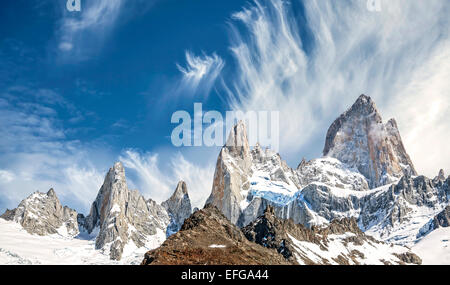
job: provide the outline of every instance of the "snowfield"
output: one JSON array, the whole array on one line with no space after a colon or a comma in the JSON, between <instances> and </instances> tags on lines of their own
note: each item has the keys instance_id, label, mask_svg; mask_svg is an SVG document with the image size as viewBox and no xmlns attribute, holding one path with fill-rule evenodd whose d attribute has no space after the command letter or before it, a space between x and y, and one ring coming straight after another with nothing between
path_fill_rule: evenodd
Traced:
<instances>
[{"instance_id":1,"label":"snowfield","mask_svg":"<svg viewBox=\"0 0 450 285\"><path fill-rule=\"evenodd\" d=\"M415 245L411 249L416 253L422 258L423 264L428 265L450 265L450 226L445 228L439 228L431 232Z\"/></svg>"},{"instance_id":2,"label":"snowfield","mask_svg":"<svg viewBox=\"0 0 450 285\"><path fill-rule=\"evenodd\" d=\"M165 234L161 231L156 235L151 237L145 247L138 248L132 243L127 245L124 250L123 257L119 262L109 259L109 252L104 252L95 249L95 238L81 235L75 238L65 237L57 234L49 236L32 235L25 231L20 224L0 219L0 264L35 264L58 265L99 264L140 264L143 259L145 252L159 246L165 238Z\"/></svg>"},{"instance_id":3,"label":"snowfield","mask_svg":"<svg viewBox=\"0 0 450 285\"><path fill-rule=\"evenodd\" d=\"M289 237L294 244L295 251L294 254L299 264L305 264L304 259L306 258L317 264L327 263L333 265L338 265L339 256L346 257L351 264L374 265L382 265L386 263L393 264L398 264L400 260L394 255L407 252L409 250L405 247L383 243L379 243L367 241L360 245L349 242L350 243L345 242L345 239L356 235L352 233L346 233L341 235L329 235L329 243L327 247L313 243L304 241L300 241L288 234ZM350 256L355 255L353 259Z\"/></svg>"}]
</instances>

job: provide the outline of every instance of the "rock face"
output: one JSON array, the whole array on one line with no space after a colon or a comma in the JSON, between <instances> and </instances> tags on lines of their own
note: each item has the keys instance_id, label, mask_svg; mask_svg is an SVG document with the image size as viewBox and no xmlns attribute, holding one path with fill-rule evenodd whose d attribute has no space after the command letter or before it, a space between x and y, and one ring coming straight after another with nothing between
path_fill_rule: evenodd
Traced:
<instances>
[{"instance_id":1,"label":"rock face","mask_svg":"<svg viewBox=\"0 0 450 285\"><path fill-rule=\"evenodd\" d=\"M384 185L394 181L407 173L411 175L417 175L412 162L403 145L397 125L394 119L389 120L386 124L383 124L382 119L374 103L370 97L361 95L351 108L334 121L327 132L325 146L322 155L336 158L350 167L356 169L368 179L370 187L372 188Z\"/></svg>"},{"instance_id":2,"label":"rock face","mask_svg":"<svg viewBox=\"0 0 450 285\"><path fill-rule=\"evenodd\" d=\"M254 265L266 265L271 264L275 265L290 264L294 264L285 259L275 251L265 248L262 246L247 240L241 230L230 222L215 206L208 205L203 209L199 210L192 214L184 223L180 231L170 237L158 248L146 253L142 265Z\"/></svg>"},{"instance_id":3,"label":"rock face","mask_svg":"<svg viewBox=\"0 0 450 285\"><path fill-rule=\"evenodd\" d=\"M211 204L217 207L232 223L236 224L239 218L241 211L239 205L244 198L240 192L249 189L248 177L251 173L252 158L248 142L246 127L241 120L231 131L226 144L221 150L217 162L213 181L212 192L207 200L206 204Z\"/></svg>"},{"instance_id":4,"label":"rock face","mask_svg":"<svg viewBox=\"0 0 450 285\"><path fill-rule=\"evenodd\" d=\"M229 136L228 143L222 149L217 161L212 192L207 201L217 207L235 224L241 227L246 225L262 214L267 205L273 205L277 214L281 218L292 218L295 222L309 226L322 223L326 220L343 216L338 214L329 215L324 217L308 209L308 202L304 199L305 195L315 200L316 204L321 204L321 197L317 197L316 187L342 189L343 193L348 190L359 191L369 190L368 182L364 176L358 172L352 170L338 160L331 158L325 158L314 160L309 162L303 161L296 170L291 169L281 158L279 154L267 149L263 149L257 144L251 151L248 146L246 131L243 122L239 122L233 129ZM306 189L305 193L300 193L301 188ZM233 142L243 147L232 146ZM330 209L326 210L331 213Z\"/></svg>"},{"instance_id":5,"label":"rock face","mask_svg":"<svg viewBox=\"0 0 450 285\"><path fill-rule=\"evenodd\" d=\"M128 189L125 176L125 171L121 163L116 163L109 171L99 192L96 199L91 207L90 213L85 219L85 226L87 231L91 233L95 230L99 231L96 241L96 248L104 250L110 254L111 259L117 260L121 259L124 247L131 241L138 247L143 247L151 237L158 239L162 242L165 236L165 231L169 223L169 217L166 210L155 202L151 200L146 201L142 195L137 190L131 191Z\"/></svg>"},{"instance_id":6,"label":"rock face","mask_svg":"<svg viewBox=\"0 0 450 285\"><path fill-rule=\"evenodd\" d=\"M334 220L326 227L315 227L309 229L300 224L296 224L291 220L282 220L277 218L273 207L269 206L263 215L253 222L242 229L245 235L250 241L255 242L267 248L274 249L288 260L292 262L297 262L300 264L339 264L343 265L356 264L402 264L406 263L417 264L421 264L420 258L405 247L397 246L392 246L378 241L364 234L359 228L355 218L346 218L339 220Z\"/></svg>"},{"instance_id":7,"label":"rock face","mask_svg":"<svg viewBox=\"0 0 450 285\"><path fill-rule=\"evenodd\" d=\"M435 230L442 227L450 227L450 205L447 205L442 211L438 213L427 222L420 230L417 236L420 240L421 239L429 234ZM450 193L450 190L449 192L446 193Z\"/></svg>"},{"instance_id":8,"label":"rock face","mask_svg":"<svg viewBox=\"0 0 450 285\"><path fill-rule=\"evenodd\" d=\"M6 211L1 217L5 219L5 220L14 221L22 225L25 230L31 234L46 235L54 234L58 233L65 236L76 236L79 232L77 218L77 212L71 209L66 206L62 206L53 189L51 189L46 193L36 192L31 195L22 201L16 209Z\"/></svg>"},{"instance_id":9,"label":"rock face","mask_svg":"<svg viewBox=\"0 0 450 285\"><path fill-rule=\"evenodd\" d=\"M449 227L450 225L450 206L447 206L444 210L437 215L435 217L433 220L433 225L434 229L441 227Z\"/></svg>"},{"instance_id":10,"label":"rock face","mask_svg":"<svg viewBox=\"0 0 450 285\"><path fill-rule=\"evenodd\" d=\"M293 194L298 190L299 182L297 175L281 158L279 154L267 149L264 150L257 144L253 150L250 150L247 137L247 131L244 124L241 120L231 131L226 144L222 149L217 160L213 183L212 191L206 203L214 205L223 212L226 217L239 226L245 225L260 215L265 208L266 204L261 204L260 193L259 189L279 189L279 191L287 191ZM254 203L250 205L251 201L255 201Z\"/></svg>"},{"instance_id":11,"label":"rock face","mask_svg":"<svg viewBox=\"0 0 450 285\"><path fill-rule=\"evenodd\" d=\"M302 237L302 239L311 242L319 242L319 239L308 229L301 224L295 225L292 220L281 220L275 217L275 209L271 206L268 206L264 213L264 215L258 218L242 229L243 232L247 239L251 241L259 244L267 248L272 248L289 260L295 260L294 253L295 250L291 240L288 235L288 231L292 232L295 236Z\"/></svg>"},{"instance_id":12,"label":"rock face","mask_svg":"<svg viewBox=\"0 0 450 285\"><path fill-rule=\"evenodd\" d=\"M180 181L177 186L175 191L171 197L167 200L161 204L167 211L171 219L171 224L168 229L169 235L176 232L180 229L183 224L185 219L191 215L192 209L188 192L186 184L184 181Z\"/></svg>"}]
</instances>

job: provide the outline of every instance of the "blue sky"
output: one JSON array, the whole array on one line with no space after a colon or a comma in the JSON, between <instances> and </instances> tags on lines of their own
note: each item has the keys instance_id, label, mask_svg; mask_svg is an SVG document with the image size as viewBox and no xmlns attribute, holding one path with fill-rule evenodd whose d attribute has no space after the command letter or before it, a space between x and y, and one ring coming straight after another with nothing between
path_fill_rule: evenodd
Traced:
<instances>
[{"instance_id":1,"label":"blue sky","mask_svg":"<svg viewBox=\"0 0 450 285\"><path fill-rule=\"evenodd\" d=\"M0 6L0 212L15 205L35 190L46 191L53 186L62 202L82 212L88 211L108 168L118 159L124 162L131 187L160 202L169 196L179 179L186 180L195 205L201 206L209 193L218 147L174 148L169 140L174 125L170 123L171 114L178 110L193 111L193 102L202 102L204 110L276 110L280 112L280 153L294 168L303 156L309 159L320 156L326 131L331 122L363 92L373 97L385 119L396 117L407 149L420 172L433 177L441 167L450 172L450 154L445 149L450 138L450 125L446 115L450 111L449 74L449 1L381 1L381 12L368 11L365 0L343 1L283 1L137 0L81 0L82 12L67 12L65 0L52 1L6 0Z\"/></svg>"}]
</instances>

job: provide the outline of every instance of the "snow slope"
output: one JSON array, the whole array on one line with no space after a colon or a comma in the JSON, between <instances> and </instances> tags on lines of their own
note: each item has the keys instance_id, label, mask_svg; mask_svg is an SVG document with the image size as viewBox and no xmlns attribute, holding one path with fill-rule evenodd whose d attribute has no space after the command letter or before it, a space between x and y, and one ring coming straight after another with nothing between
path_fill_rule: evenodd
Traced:
<instances>
[{"instance_id":1,"label":"snow slope","mask_svg":"<svg viewBox=\"0 0 450 285\"><path fill-rule=\"evenodd\" d=\"M422 258L423 264L428 265L450 265L450 226L445 228L439 228L433 231L422 239L417 244L412 247L412 250L416 253Z\"/></svg>"},{"instance_id":2,"label":"snow slope","mask_svg":"<svg viewBox=\"0 0 450 285\"><path fill-rule=\"evenodd\" d=\"M349 242L348 240L357 235L348 232L340 235L333 234L328 237L329 241L327 245L322 244L320 245L310 242L297 240L293 236L288 235L294 245L295 250L294 254L299 264L306 264L305 259L310 260L316 264L329 264L334 265L343 264L342 259L350 265L359 264L381 265L386 264L398 264L401 262L395 254L400 254L408 252L408 249L405 247L367 240L363 240L361 244L357 242Z\"/></svg>"},{"instance_id":3,"label":"snow slope","mask_svg":"<svg viewBox=\"0 0 450 285\"><path fill-rule=\"evenodd\" d=\"M137 248L132 242L127 244L124 249L123 257L119 262L110 259L108 252L104 252L95 249L95 238L81 235L75 238L66 237L56 234L48 236L31 235L23 229L20 224L0 219L0 264L48 264L52 265L75 264L140 264L146 251L150 250L159 246L165 238L165 232L159 231L155 236L151 236L145 246L141 248Z\"/></svg>"}]
</instances>

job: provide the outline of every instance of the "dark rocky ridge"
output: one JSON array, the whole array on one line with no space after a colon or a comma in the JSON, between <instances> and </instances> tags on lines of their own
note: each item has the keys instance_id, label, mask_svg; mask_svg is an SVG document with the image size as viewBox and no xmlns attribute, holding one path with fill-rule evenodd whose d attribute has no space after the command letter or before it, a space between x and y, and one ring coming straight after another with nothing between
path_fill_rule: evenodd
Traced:
<instances>
[{"instance_id":1,"label":"dark rocky ridge","mask_svg":"<svg viewBox=\"0 0 450 285\"><path fill-rule=\"evenodd\" d=\"M205 208L197 211L190 216L184 223L180 231L170 237L158 248L146 253L141 265L270 265L295 264L285 259L275 251L265 248L262 246L248 241L240 229L234 225L214 206L208 204Z\"/></svg>"},{"instance_id":2,"label":"dark rocky ridge","mask_svg":"<svg viewBox=\"0 0 450 285\"><path fill-rule=\"evenodd\" d=\"M300 224L294 224L292 220L281 220L276 218L273 206L268 206L263 216L260 217L242 229L243 232L247 239L268 248L272 248L289 260L294 260L293 255L293 246L291 241L288 237L288 232L291 233L300 240L308 241L314 243L319 244L318 236L316 235L309 229Z\"/></svg>"}]
</instances>

